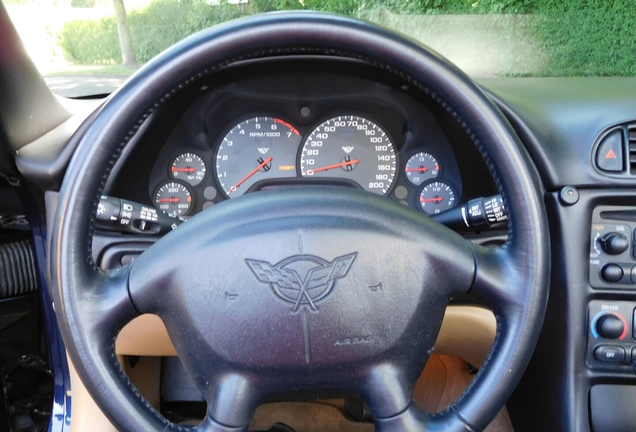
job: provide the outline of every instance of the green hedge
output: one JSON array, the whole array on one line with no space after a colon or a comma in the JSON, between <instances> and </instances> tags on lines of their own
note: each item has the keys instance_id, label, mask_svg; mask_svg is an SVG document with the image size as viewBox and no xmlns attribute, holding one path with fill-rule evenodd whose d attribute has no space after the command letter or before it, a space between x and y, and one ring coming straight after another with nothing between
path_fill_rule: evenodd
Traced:
<instances>
[{"instance_id":1,"label":"green hedge","mask_svg":"<svg viewBox=\"0 0 636 432\"><path fill-rule=\"evenodd\" d=\"M240 6L225 4L212 6L201 0L180 1L176 0L155 0L144 10L128 12L128 19L136 57L139 63L146 62L171 45L191 34L214 24L244 15L246 10ZM64 25L59 35L59 44L80 64L114 64L122 62L116 22L114 16L95 21L89 20L70 21Z\"/></svg>"},{"instance_id":2,"label":"green hedge","mask_svg":"<svg viewBox=\"0 0 636 432\"><path fill-rule=\"evenodd\" d=\"M617 0L611 1L603 0L590 3L587 8L565 8L561 5L562 10L555 8L540 21L535 33L543 45L543 50L550 56L546 70L540 75L549 76L636 76L636 11L632 0L626 1Z\"/></svg>"},{"instance_id":3,"label":"green hedge","mask_svg":"<svg viewBox=\"0 0 636 432\"><path fill-rule=\"evenodd\" d=\"M107 18L96 21L86 20L72 21L64 25L60 35L60 42L62 47L77 61L82 64L112 64L121 63L122 59L116 23L114 18Z\"/></svg>"},{"instance_id":4,"label":"green hedge","mask_svg":"<svg viewBox=\"0 0 636 432\"><path fill-rule=\"evenodd\" d=\"M300 8L325 11L355 16L370 10L384 8L396 13L409 14L448 14L529 13L542 16L533 31L550 61L542 75L551 76L575 75L580 76L599 75L636 76L636 8L633 0L358 0L304 0L302 4L297 0L249 0L249 4L235 5L224 3L212 6L205 0L154 0L146 9L130 12L128 16L137 62L144 63L171 45L195 32L221 22L253 13ZM105 18L98 21L72 21L66 24L60 34L60 44L78 62L84 64L116 64L122 62L115 18Z\"/></svg>"}]
</instances>

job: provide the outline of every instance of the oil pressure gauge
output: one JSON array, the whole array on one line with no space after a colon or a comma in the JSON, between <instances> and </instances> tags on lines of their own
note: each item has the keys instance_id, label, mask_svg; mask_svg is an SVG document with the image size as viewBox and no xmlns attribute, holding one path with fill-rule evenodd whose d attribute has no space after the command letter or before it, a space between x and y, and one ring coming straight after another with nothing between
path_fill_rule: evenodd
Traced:
<instances>
[{"instance_id":1,"label":"oil pressure gauge","mask_svg":"<svg viewBox=\"0 0 636 432\"><path fill-rule=\"evenodd\" d=\"M206 165L202 158L196 154L191 152L187 152L181 154L174 158L169 168L170 176L174 179L181 180L188 183L193 186L196 186L204 180L206 173Z\"/></svg>"}]
</instances>

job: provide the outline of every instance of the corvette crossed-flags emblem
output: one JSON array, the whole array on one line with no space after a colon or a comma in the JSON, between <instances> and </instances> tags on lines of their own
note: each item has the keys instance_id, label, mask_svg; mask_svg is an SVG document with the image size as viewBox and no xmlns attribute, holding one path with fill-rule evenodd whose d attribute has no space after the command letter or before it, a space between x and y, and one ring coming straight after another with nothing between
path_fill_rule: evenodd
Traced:
<instances>
[{"instance_id":1,"label":"corvette crossed-flags emblem","mask_svg":"<svg viewBox=\"0 0 636 432\"><path fill-rule=\"evenodd\" d=\"M245 259L246 263L260 282L268 283L273 294L282 301L292 305L291 311L295 314L302 307L307 307L312 311L318 311L317 304L324 300L332 293L338 279L345 277L357 256L357 252L336 258L330 262L318 257L310 255L298 255L290 257L274 265L264 261ZM308 269L303 278L293 267L294 263L304 263L318 264Z\"/></svg>"}]
</instances>

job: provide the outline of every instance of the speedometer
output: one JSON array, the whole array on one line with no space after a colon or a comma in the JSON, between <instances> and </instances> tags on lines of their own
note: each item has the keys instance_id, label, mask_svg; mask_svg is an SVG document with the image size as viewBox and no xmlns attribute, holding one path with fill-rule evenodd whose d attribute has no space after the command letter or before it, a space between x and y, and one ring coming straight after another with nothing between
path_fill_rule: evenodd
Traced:
<instances>
[{"instance_id":1,"label":"speedometer","mask_svg":"<svg viewBox=\"0 0 636 432\"><path fill-rule=\"evenodd\" d=\"M344 115L327 120L314 129L305 142L302 151L300 164L302 175L306 177L325 177L349 179L357 183L365 190L381 195L386 194L392 186L395 176L397 164L395 149L390 138L382 128L370 120L360 116Z\"/></svg>"}]
</instances>

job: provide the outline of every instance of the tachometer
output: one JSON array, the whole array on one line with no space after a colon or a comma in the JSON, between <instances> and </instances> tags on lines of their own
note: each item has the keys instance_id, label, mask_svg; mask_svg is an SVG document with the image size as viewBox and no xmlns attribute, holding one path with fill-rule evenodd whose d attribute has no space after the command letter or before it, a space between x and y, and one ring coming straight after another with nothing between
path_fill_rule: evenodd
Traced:
<instances>
[{"instance_id":1,"label":"tachometer","mask_svg":"<svg viewBox=\"0 0 636 432\"><path fill-rule=\"evenodd\" d=\"M216 157L216 173L219 183L229 198L241 195L251 186L258 181L268 179L296 176L296 157L301 138L299 131L290 124L279 118L263 117L255 117L244 121L236 125L228 132L219 145Z\"/></svg>"},{"instance_id":2,"label":"tachometer","mask_svg":"<svg viewBox=\"0 0 636 432\"><path fill-rule=\"evenodd\" d=\"M362 117L350 115L346 115L329 119L318 126L308 137L303 147L300 164L303 177L328 177L349 179L356 182L366 190L381 195L386 194L392 185L395 177L397 163L394 147L390 138L384 130L374 122Z\"/></svg>"}]
</instances>

